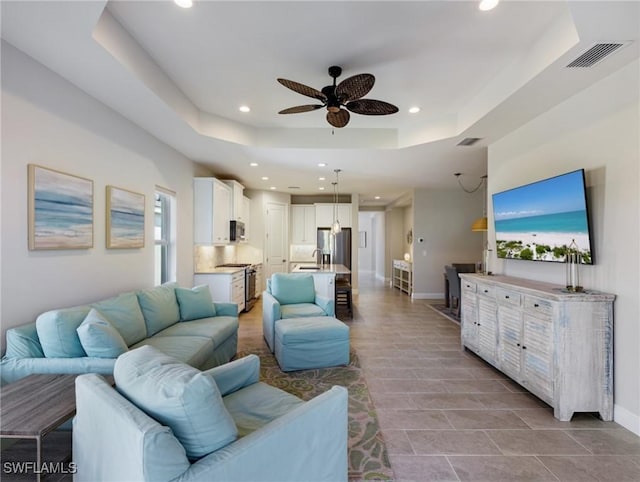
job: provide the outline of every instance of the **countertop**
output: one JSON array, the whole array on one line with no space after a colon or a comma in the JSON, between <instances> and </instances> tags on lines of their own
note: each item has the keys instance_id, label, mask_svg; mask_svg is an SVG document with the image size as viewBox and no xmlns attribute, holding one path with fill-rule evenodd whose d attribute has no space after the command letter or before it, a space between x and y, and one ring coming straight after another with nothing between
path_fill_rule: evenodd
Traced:
<instances>
[{"instance_id":1,"label":"countertop","mask_svg":"<svg viewBox=\"0 0 640 482\"><path fill-rule=\"evenodd\" d=\"M246 270L244 267L219 267L217 268L213 268L209 270L203 271L197 271L193 274L231 274Z\"/></svg>"},{"instance_id":2,"label":"countertop","mask_svg":"<svg viewBox=\"0 0 640 482\"><path fill-rule=\"evenodd\" d=\"M341 264L319 265L312 263L299 263L290 271L293 273L309 273L313 274L322 273L346 274L350 274L351 272L347 267ZM300 267L306 267L315 267L315 269L305 269Z\"/></svg>"}]
</instances>

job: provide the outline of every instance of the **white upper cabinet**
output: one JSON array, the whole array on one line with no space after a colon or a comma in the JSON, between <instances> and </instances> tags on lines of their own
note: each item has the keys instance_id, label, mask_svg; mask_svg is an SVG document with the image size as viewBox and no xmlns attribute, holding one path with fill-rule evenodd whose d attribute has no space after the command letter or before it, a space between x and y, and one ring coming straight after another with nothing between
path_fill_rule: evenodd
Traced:
<instances>
[{"instance_id":1,"label":"white upper cabinet","mask_svg":"<svg viewBox=\"0 0 640 482\"><path fill-rule=\"evenodd\" d=\"M291 205L291 244L302 245L316 245L316 210L314 205Z\"/></svg>"},{"instance_id":2,"label":"white upper cabinet","mask_svg":"<svg viewBox=\"0 0 640 482\"><path fill-rule=\"evenodd\" d=\"M224 183L214 178L194 178L194 244L228 244L230 231L231 197L231 188Z\"/></svg>"},{"instance_id":3,"label":"white upper cabinet","mask_svg":"<svg viewBox=\"0 0 640 482\"><path fill-rule=\"evenodd\" d=\"M243 221L245 225L245 242L251 239L250 227L250 223L251 217L250 218L251 208L251 199L243 195L242 201L243 209Z\"/></svg>"},{"instance_id":4,"label":"white upper cabinet","mask_svg":"<svg viewBox=\"0 0 640 482\"><path fill-rule=\"evenodd\" d=\"M244 214L244 202L243 198L244 186L238 182L234 180L222 180L226 185L230 187L232 193L231 212L231 220L241 221L246 224L245 216L248 216L248 213Z\"/></svg>"},{"instance_id":5,"label":"white upper cabinet","mask_svg":"<svg viewBox=\"0 0 640 482\"><path fill-rule=\"evenodd\" d=\"M331 227L334 221L334 204L325 203L315 203L316 223L316 227ZM352 227L351 216L351 204L342 203L337 205L337 217L340 223L341 227Z\"/></svg>"}]
</instances>

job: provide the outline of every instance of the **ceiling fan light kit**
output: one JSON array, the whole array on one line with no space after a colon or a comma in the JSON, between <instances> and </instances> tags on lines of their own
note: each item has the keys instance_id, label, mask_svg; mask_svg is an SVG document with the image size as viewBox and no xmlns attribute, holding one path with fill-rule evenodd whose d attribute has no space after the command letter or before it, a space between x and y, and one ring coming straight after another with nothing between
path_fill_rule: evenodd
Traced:
<instances>
[{"instance_id":1,"label":"ceiling fan light kit","mask_svg":"<svg viewBox=\"0 0 640 482\"><path fill-rule=\"evenodd\" d=\"M371 99L361 99L372 89L375 82L375 77L369 73L360 74L350 77L336 84L336 80L342 73L342 68L338 66L331 66L328 70L329 75L334 79L332 85L323 87L321 91L297 82L281 78L277 79L279 83L293 91L322 102L322 104L301 105L281 110L278 114L292 114L312 111L325 107L328 111L326 117L328 123L334 127L341 128L346 126L350 119L349 111L363 115L387 115L397 113L398 109L395 105L382 101Z\"/></svg>"}]
</instances>

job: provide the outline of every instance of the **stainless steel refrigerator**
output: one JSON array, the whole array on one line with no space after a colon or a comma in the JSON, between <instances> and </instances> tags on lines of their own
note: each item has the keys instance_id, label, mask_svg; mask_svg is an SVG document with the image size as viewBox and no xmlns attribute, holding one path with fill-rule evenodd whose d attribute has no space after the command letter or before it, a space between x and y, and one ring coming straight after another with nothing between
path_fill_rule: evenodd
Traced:
<instances>
[{"instance_id":1,"label":"stainless steel refrigerator","mask_svg":"<svg viewBox=\"0 0 640 482\"><path fill-rule=\"evenodd\" d=\"M331 228L317 228L317 263L322 264L322 254L330 254L330 259L332 264L342 264L351 270L351 251L352 247L351 240L351 228L342 228L341 232L336 234L335 236L331 234Z\"/></svg>"}]
</instances>

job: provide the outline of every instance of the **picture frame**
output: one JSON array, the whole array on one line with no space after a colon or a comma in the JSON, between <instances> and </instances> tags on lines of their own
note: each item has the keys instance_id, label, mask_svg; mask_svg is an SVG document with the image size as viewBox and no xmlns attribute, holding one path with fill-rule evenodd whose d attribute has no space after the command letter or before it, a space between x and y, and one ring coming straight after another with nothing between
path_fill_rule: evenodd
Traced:
<instances>
[{"instance_id":1,"label":"picture frame","mask_svg":"<svg viewBox=\"0 0 640 482\"><path fill-rule=\"evenodd\" d=\"M93 181L88 179L34 164L28 164L28 246L30 250L55 250L88 249L93 248L93 209L94 205L93 194Z\"/></svg>"},{"instance_id":2,"label":"picture frame","mask_svg":"<svg viewBox=\"0 0 640 482\"><path fill-rule=\"evenodd\" d=\"M109 249L128 249L143 248L145 244L145 196L146 195L109 185L106 188L106 247Z\"/></svg>"}]
</instances>

